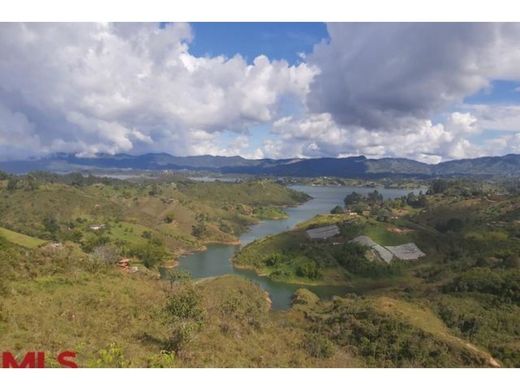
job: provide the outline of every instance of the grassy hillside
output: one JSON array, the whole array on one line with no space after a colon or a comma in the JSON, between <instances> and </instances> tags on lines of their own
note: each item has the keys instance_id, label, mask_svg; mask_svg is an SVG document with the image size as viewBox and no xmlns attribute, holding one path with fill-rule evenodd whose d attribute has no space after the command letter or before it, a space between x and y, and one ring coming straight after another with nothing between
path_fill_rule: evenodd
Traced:
<instances>
[{"instance_id":1,"label":"grassy hillside","mask_svg":"<svg viewBox=\"0 0 520 390\"><path fill-rule=\"evenodd\" d=\"M171 282L160 280L156 265L174 259L177 254L213 241L231 241L261 215L274 217L281 206L302 201L305 197L270 181L239 183L197 183L171 178L133 183L75 176L51 177L33 176L0 181L0 348L21 354L29 350L42 350L52 355L64 350L76 350L81 367L457 367L520 367L519 327L520 301L520 195L514 192L503 194L456 183L437 183L428 195L369 203L365 198L355 205L359 212L321 215L299 225L294 230L253 242L237 254L234 262L277 280L313 284L347 284L354 293L324 301L303 288L296 292L291 310L271 311L267 295L258 285L235 275L192 281L187 275L171 269ZM385 263L349 240L363 233L385 246L414 241L428 255L418 261ZM339 226L340 234L330 240L317 242L306 239L304 229L334 223ZM129 257L131 270L125 271L115 263L122 257ZM51 240L61 245L40 245Z\"/></svg>"},{"instance_id":2,"label":"grassy hillside","mask_svg":"<svg viewBox=\"0 0 520 390\"><path fill-rule=\"evenodd\" d=\"M380 261L361 260L364 264L359 264L355 267L346 266L343 261L346 255L351 249L356 250L347 242L362 234L372 237L375 241L384 245L399 245L413 240L413 234L393 231L391 224L378 221L372 218L342 214L328 214L317 216L297 226L291 231L285 232L259 240L249 244L240 250L233 259L234 264L239 267L254 269L259 274L268 276L272 279L294 283L313 285L348 285L363 284L361 279L368 277L380 279L386 277L389 282L403 283L394 277L400 274L407 274L402 267L388 265ZM313 241L306 236L305 231L308 229L337 223L340 228L341 234L328 240L322 241Z\"/></svg>"},{"instance_id":3,"label":"grassy hillside","mask_svg":"<svg viewBox=\"0 0 520 390\"><path fill-rule=\"evenodd\" d=\"M46 241L15 232L11 230L0 227L0 236L8 241L20 246L31 249L43 245Z\"/></svg>"},{"instance_id":4,"label":"grassy hillside","mask_svg":"<svg viewBox=\"0 0 520 390\"><path fill-rule=\"evenodd\" d=\"M161 249L165 257L174 257L186 251L202 248L205 244L214 242L235 243L238 236L252 224L262 219L275 219L287 217L279 208L285 205L294 205L308 199L306 195L267 180L238 183L200 183L174 177L161 178L133 183L126 181L79 176L75 175L59 176L44 174L33 174L0 182L0 207L1 227L44 241L75 242L88 252L104 245L116 246L118 251L131 256L151 245ZM37 245L38 241L25 239L24 245ZM23 237L10 234L9 238L21 242Z\"/></svg>"}]
</instances>

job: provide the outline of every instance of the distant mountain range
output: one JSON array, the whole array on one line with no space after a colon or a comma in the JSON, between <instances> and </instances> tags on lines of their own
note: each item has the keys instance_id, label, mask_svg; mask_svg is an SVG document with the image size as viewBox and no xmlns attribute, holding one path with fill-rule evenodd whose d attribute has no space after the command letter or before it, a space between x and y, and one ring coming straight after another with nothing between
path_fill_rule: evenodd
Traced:
<instances>
[{"instance_id":1,"label":"distant mountain range","mask_svg":"<svg viewBox=\"0 0 520 390\"><path fill-rule=\"evenodd\" d=\"M305 177L330 176L349 178L408 177L424 178L434 176L520 176L520 155L510 154L506 156L456 160L435 164L428 164L408 159L396 158L368 159L362 156L344 158L286 159L266 159L254 160L236 156L230 157L205 155L199 156L178 157L163 153L153 153L141 155L118 154L114 155L102 154L92 157L78 157L72 154L61 153L40 159L0 162L0 170L12 173L25 173L31 171L42 170L54 172L65 172L97 169L179 170L204 171L227 174L244 174Z\"/></svg>"}]
</instances>

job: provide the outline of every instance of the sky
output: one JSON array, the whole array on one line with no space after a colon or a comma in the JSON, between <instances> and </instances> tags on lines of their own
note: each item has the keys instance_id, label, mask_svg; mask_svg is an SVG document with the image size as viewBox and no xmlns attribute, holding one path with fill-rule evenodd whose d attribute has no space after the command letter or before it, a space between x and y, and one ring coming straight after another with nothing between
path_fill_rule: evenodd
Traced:
<instances>
[{"instance_id":1,"label":"sky","mask_svg":"<svg viewBox=\"0 0 520 390\"><path fill-rule=\"evenodd\" d=\"M505 23L172 23L0 23L0 160L25 159L62 152L85 156L100 154L165 152L175 155L240 155L247 158L338 157L364 155L370 158L401 157L432 163L456 159L520 152L520 23Z\"/></svg>"}]
</instances>

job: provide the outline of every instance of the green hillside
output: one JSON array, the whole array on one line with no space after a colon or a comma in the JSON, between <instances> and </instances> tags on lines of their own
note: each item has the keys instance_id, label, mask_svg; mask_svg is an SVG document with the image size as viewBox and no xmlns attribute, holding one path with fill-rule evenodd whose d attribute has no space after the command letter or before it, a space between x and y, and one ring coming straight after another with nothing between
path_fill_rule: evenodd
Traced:
<instances>
[{"instance_id":1,"label":"green hillside","mask_svg":"<svg viewBox=\"0 0 520 390\"><path fill-rule=\"evenodd\" d=\"M0 236L4 238L10 242L23 247L31 249L43 245L46 241L15 232L11 230L0 227Z\"/></svg>"}]
</instances>

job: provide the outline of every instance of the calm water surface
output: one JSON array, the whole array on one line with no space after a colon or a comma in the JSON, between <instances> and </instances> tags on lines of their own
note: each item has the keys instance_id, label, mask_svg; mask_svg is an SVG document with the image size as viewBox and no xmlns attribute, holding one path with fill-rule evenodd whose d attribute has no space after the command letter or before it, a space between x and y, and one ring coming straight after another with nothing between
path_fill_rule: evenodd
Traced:
<instances>
[{"instance_id":1,"label":"calm water surface","mask_svg":"<svg viewBox=\"0 0 520 390\"><path fill-rule=\"evenodd\" d=\"M200 278L230 274L236 274L244 276L255 282L268 292L272 301L272 309L286 309L290 307L292 295L299 288L304 287L312 291L322 298L326 299L336 295L341 295L347 293L349 289L343 286L307 286L273 281L265 277L259 276L253 271L237 269L233 267L231 260L234 254L240 247L229 245L209 245L207 250L183 256L179 260L179 268L190 272L194 278ZM286 208L288 218L283 220L269 221L263 221L255 225L240 237L241 245L246 245L257 239L289 230L298 223L308 220L318 214L328 213L334 206L343 204L343 200L346 195L354 191L363 194L371 193L375 188L318 186L295 185L290 188L309 194L313 199L299 206ZM408 194L410 190L376 188L385 199L396 198Z\"/></svg>"}]
</instances>

